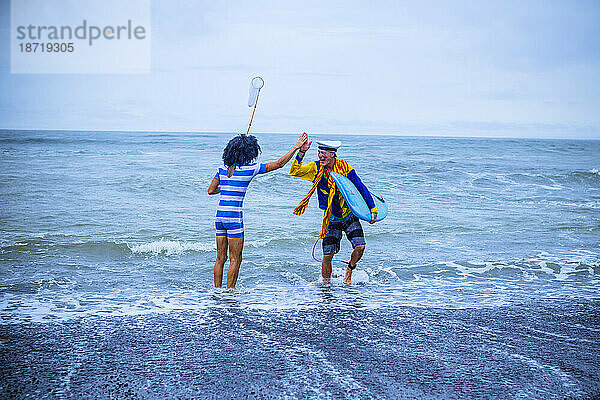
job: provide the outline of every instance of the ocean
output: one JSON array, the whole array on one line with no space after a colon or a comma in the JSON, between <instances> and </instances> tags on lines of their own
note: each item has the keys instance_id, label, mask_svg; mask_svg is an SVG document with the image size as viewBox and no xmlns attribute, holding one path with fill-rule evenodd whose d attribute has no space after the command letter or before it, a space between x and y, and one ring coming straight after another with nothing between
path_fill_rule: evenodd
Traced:
<instances>
[{"instance_id":1,"label":"ocean","mask_svg":"<svg viewBox=\"0 0 600 400\"><path fill-rule=\"evenodd\" d=\"M367 246L349 287L342 284L345 265L336 261L331 284L324 284L312 252L322 219L315 195L303 216L291 212L310 188L309 182L289 176L289 166L253 179L244 204L245 236L244 257L235 291L213 288L213 267L215 258L214 217L219 197L207 195L207 188L221 162L222 150L233 134L202 133L30 131L0 131L0 396L14 398L303 398L544 399L600 397L600 141L335 135L316 135L310 139L342 140L338 156L349 162L369 189L386 198L390 216L374 225L363 223ZM257 134L262 150L259 162L275 161L295 143L297 135ZM337 259L348 259L352 247L345 237ZM317 159L314 145L304 160Z\"/></svg>"}]
</instances>

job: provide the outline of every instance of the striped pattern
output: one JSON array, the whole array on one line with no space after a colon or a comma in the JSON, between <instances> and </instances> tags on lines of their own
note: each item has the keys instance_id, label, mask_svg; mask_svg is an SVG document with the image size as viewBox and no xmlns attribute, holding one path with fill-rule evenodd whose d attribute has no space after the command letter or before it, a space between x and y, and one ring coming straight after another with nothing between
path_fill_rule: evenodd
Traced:
<instances>
[{"instance_id":1,"label":"striped pattern","mask_svg":"<svg viewBox=\"0 0 600 400\"><path fill-rule=\"evenodd\" d=\"M233 175L227 178L227 166L220 167L216 175L220 181L220 199L216 214L216 220L226 223L242 223L243 219L242 207L245 195L250 182L255 176L266 172L266 164L253 163L236 168Z\"/></svg>"},{"instance_id":2,"label":"striped pattern","mask_svg":"<svg viewBox=\"0 0 600 400\"><path fill-rule=\"evenodd\" d=\"M244 236L243 222L224 222L218 219L215 223L216 236L226 236L229 238L240 238Z\"/></svg>"},{"instance_id":3,"label":"striped pattern","mask_svg":"<svg viewBox=\"0 0 600 400\"><path fill-rule=\"evenodd\" d=\"M353 169L345 160L340 159L336 159L336 162L335 162L333 171L340 174L344 176L347 176L349 172Z\"/></svg>"},{"instance_id":4,"label":"striped pattern","mask_svg":"<svg viewBox=\"0 0 600 400\"><path fill-rule=\"evenodd\" d=\"M313 184L307 195L302 199L298 206L294 209L293 214L298 215L302 215L305 211L312 195L317 187L321 183L321 179L325 176L325 184L328 190L327 199L327 205L325 209L325 213L323 219L321 231L318 237L323 238L327 233L332 213L332 206L336 190L335 182L326 169L321 163L319 163L318 170L314 179ZM337 158L333 167L333 171L346 176L352 169L346 161ZM321 188L322 193L326 192ZM292 168L290 172L292 173Z\"/></svg>"}]
</instances>

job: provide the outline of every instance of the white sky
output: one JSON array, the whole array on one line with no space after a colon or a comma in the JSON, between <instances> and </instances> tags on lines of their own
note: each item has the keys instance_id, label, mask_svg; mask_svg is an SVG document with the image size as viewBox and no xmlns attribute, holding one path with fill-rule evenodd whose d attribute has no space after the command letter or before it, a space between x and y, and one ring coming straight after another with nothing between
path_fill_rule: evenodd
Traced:
<instances>
[{"instance_id":1,"label":"white sky","mask_svg":"<svg viewBox=\"0 0 600 400\"><path fill-rule=\"evenodd\" d=\"M76 74L49 75L11 74L9 57L10 1L0 0L0 128L19 129L245 131L251 111L246 105L250 78L260 74L265 80L253 126L253 132L369 133L419 135L600 138L600 1L463 2L459 1L391 2L256 1L250 2L185 1L159 0L152 1L152 73L144 75Z\"/></svg>"}]
</instances>

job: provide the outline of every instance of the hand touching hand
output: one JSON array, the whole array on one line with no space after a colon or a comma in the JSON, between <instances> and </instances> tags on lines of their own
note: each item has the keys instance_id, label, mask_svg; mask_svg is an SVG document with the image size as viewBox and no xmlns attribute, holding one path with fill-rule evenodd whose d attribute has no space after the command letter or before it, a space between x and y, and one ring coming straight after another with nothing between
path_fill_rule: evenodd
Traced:
<instances>
[{"instance_id":1,"label":"hand touching hand","mask_svg":"<svg viewBox=\"0 0 600 400\"><path fill-rule=\"evenodd\" d=\"M308 135L306 133L302 133L304 134L301 134L296 143L294 146L295 149L301 149L306 143L308 139Z\"/></svg>"},{"instance_id":2,"label":"hand touching hand","mask_svg":"<svg viewBox=\"0 0 600 400\"><path fill-rule=\"evenodd\" d=\"M310 148L312 141L308 141L308 136L305 132L301 135L301 139L304 138L302 145L299 147L299 151L303 153L307 153L305 152ZM299 141L300 143L300 138Z\"/></svg>"}]
</instances>

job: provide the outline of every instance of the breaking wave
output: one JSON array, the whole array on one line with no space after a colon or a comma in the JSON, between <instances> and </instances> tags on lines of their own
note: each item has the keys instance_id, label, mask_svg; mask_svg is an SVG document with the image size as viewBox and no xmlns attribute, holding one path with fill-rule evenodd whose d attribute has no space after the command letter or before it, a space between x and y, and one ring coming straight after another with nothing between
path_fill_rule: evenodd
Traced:
<instances>
[{"instance_id":1,"label":"breaking wave","mask_svg":"<svg viewBox=\"0 0 600 400\"><path fill-rule=\"evenodd\" d=\"M158 255L162 254L167 255L177 255L186 252L208 252L216 250L216 246L215 243L202 243L184 242L160 239L161 240L139 245L134 245L130 247L131 252L135 254L149 254Z\"/></svg>"}]
</instances>

